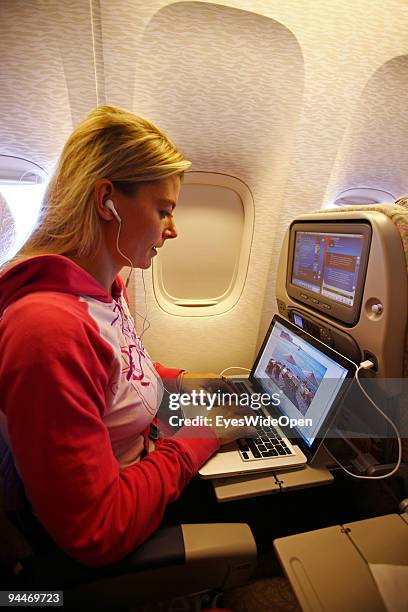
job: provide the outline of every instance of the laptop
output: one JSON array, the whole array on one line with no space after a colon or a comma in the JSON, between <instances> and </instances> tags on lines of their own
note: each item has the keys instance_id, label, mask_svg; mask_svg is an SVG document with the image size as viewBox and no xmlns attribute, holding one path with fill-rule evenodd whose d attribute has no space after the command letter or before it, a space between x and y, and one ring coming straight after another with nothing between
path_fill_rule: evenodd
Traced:
<instances>
[{"instance_id":1,"label":"laptop","mask_svg":"<svg viewBox=\"0 0 408 612\"><path fill-rule=\"evenodd\" d=\"M258 354L248 379L229 381L238 397L237 404L249 406L245 424L256 427L257 438L243 438L223 447L200 468L199 475L203 479L241 475L302 466L314 458L356 371L356 365L340 354L301 329L275 314Z\"/></svg>"}]
</instances>

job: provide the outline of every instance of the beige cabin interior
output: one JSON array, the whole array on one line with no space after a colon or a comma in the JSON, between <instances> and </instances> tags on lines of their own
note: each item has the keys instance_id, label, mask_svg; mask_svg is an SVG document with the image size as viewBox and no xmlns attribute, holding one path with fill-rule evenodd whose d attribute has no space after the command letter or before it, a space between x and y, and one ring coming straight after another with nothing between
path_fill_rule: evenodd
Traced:
<instances>
[{"instance_id":1,"label":"beige cabin interior","mask_svg":"<svg viewBox=\"0 0 408 612\"><path fill-rule=\"evenodd\" d=\"M175 217L180 237L165 247L148 271L135 273L129 288L130 305L140 333L146 316L150 324L143 340L154 361L195 372L219 372L231 366L251 368L274 313L293 321L292 314L299 312L319 326L330 330L335 348L358 363L373 355L378 359L374 379L407 379L407 247L396 223L375 206L389 205L408 193L408 3L404 0L312 0L225 0L221 3L207 1L75 0L0 0L0 226L3 237L0 256L6 259L35 223L41 195L66 139L76 124L95 106L109 103L148 117L164 129L194 165L185 177ZM293 222L366 222L372 229L369 257L358 318L351 326L295 299L287 291L290 227ZM246 530L225 534L225 555L204 549L205 564L212 564L217 587L229 582L213 559L230 564L233 586L247 579L255 562L254 545ZM336 612L343 601L325 590L322 596L306 594L292 563L305 542L288 542L277 544L281 561L302 610ZM219 482L216 493L220 501L242 497L244 488L252 496L285 489L285 477L270 476L267 482L254 479L250 485ZM349 612L385 610L371 579L368 587L362 578ZM308 559L318 575L323 569L319 545L335 548L342 527L313 539L318 561ZM316 471L298 484L288 474L287 489L330 483L333 477ZM372 524L366 528L376 562L407 565L407 558L399 549L394 557L378 558ZM408 435L405 394L395 401L399 427ZM404 514L379 528L408 532ZM245 612L281 609L269 601ZM16 191L33 187L22 200ZM205 580L195 590L210 587ZM169 587L168 598L178 594ZM381 302L381 312L372 309Z\"/></svg>"}]
</instances>

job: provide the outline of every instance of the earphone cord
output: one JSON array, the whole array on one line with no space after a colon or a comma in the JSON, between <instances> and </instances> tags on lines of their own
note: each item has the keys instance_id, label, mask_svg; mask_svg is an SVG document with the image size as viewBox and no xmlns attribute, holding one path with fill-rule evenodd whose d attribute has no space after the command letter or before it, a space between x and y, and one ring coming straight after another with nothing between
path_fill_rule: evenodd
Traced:
<instances>
[{"instance_id":1,"label":"earphone cord","mask_svg":"<svg viewBox=\"0 0 408 612\"><path fill-rule=\"evenodd\" d=\"M131 269L125 283L125 287L127 290L130 280L130 279L133 273L134 267L132 262L121 250L119 246L119 241L122 224L122 220L118 220L118 230L116 238L116 246L117 250L122 257L128 262L129 262Z\"/></svg>"},{"instance_id":2,"label":"earphone cord","mask_svg":"<svg viewBox=\"0 0 408 612\"><path fill-rule=\"evenodd\" d=\"M119 246L119 241L122 224L122 222L118 220L118 230L116 238L116 247L118 252L130 265L131 270L128 275L127 279L125 283L125 288L127 289L129 285L130 280L134 270L134 267L132 261L122 251ZM142 269L142 277L144 293L145 307L145 315L138 315L143 318L142 331L140 337L142 341L144 333L150 328L150 323L147 319L147 299L145 282L144 275Z\"/></svg>"},{"instance_id":3,"label":"earphone cord","mask_svg":"<svg viewBox=\"0 0 408 612\"><path fill-rule=\"evenodd\" d=\"M144 275L144 271L142 268L142 278L144 294L145 309L145 313L143 322L142 327L141 339L143 339L144 333L149 329L150 325L150 323L147 318L148 311L146 289Z\"/></svg>"}]
</instances>

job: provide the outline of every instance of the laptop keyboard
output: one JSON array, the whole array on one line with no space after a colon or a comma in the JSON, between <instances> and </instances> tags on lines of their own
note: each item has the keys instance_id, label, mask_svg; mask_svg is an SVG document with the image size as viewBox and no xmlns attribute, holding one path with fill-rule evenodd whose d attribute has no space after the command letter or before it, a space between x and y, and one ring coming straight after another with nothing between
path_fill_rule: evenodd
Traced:
<instances>
[{"instance_id":1,"label":"laptop keyboard","mask_svg":"<svg viewBox=\"0 0 408 612\"><path fill-rule=\"evenodd\" d=\"M287 445L283 439L280 431L272 427L266 427L256 426L257 437L251 438L245 438L237 440L237 442L241 457L246 461L255 460L270 459L270 458L295 454ZM245 394L249 393L248 387L243 383L238 381L234 381L234 387L236 387L239 393Z\"/></svg>"},{"instance_id":2,"label":"laptop keyboard","mask_svg":"<svg viewBox=\"0 0 408 612\"><path fill-rule=\"evenodd\" d=\"M238 445L241 455L244 460L252 460L269 459L275 457L290 455L295 454L287 445L283 439L280 432L272 427L256 427L258 436L254 438L245 438L237 440Z\"/></svg>"}]
</instances>

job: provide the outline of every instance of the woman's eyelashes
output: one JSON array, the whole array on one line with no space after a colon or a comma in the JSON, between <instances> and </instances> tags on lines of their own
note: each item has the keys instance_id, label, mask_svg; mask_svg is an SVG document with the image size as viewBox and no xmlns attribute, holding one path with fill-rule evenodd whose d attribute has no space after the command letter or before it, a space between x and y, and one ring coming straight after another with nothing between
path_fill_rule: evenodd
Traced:
<instances>
[{"instance_id":1,"label":"woman's eyelashes","mask_svg":"<svg viewBox=\"0 0 408 612\"><path fill-rule=\"evenodd\" d=\"M161 210L159 214L162 219L167 218L171 218L173 217L172 212L171 212L167 210Z\"/></svg>"}]
</instances>

